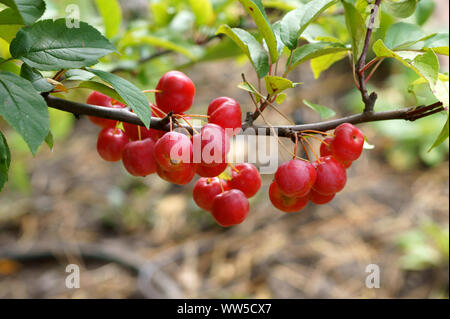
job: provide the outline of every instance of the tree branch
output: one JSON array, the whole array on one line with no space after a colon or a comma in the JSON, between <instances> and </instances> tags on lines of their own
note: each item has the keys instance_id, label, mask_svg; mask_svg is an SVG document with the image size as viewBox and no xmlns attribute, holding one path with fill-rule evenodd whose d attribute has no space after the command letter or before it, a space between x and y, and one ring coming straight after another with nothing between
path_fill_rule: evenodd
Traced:
<instances>
[{"instance_id":1,"label":"tree branch","mask_svg":"<svg viewBox=\"0 0 450 319\"><path fill-rule=\"evenodd\" d=\"M369 47L374 25L380 4L381 4L381 0L376 0L371 12L369 23L366 34L363 50L359 59L356 66L357 75L358 77L359 87L365 107L364 112L373 112L374 107L377 97L377 93L373 92L369 95L366 85L365 72L364 68L365 66L367 54Z\"/></svg>"},{"instance_id":2,"label":"tree branch","mask_svg":"<svg viewBox=\"0 0 450 319\"><path fill-rule=\"evenodd\" d=\"M383 112L365 112L333 120L293 126L273 126L279 137L286 137L291 138L296 133L307 130L314 130L323 132L334 129L341 124L346 123L357 124L369 122L389 120L405 120L412 121L445 110L441 101L428 106L404 108L398 110ZM117 109L98 106L75 102L62 99L49 95L43 95L49 107L79 115L95 116L142 126L144 125L137 115L125 109ZM251 135L273 135L272 129L267 126L254 125L251 120L243 123L242 127L244 134ZM164 119L152 117L151 122L151 128L164 131L170 131L170 124ZM193 130L189 125L178 125L193 134ZM193 127L199 131L200 127Z\"/></svg>"}]
</instances>

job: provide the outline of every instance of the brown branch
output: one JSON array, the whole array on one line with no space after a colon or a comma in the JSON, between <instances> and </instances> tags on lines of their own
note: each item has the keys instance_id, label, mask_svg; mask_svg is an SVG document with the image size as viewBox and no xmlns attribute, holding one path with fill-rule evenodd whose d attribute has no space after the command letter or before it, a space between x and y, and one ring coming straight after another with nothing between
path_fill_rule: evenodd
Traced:
<instances>
[{"instance_id":1,"label":"brown branch","mask_svg":"<svg viewBox=\"0 0 450 319\"><path fill-rule=\"evenodd\" d=\"M405 120L412 121L445 110L441 101L428 106L404 108L395 111L361 113L333 120L314 123L290 126L273 126L279 137L291 137L297 132L312 130L324 132L334 129L341 124L346 123L358 124L369 122L389 120ZM117 109L91 105L65 100L49 95L43 95L49 107L72 113L76 115L82 115L95 116L143 126L144 125L137 115L126 109ZM270 127L255 125L251 120L243 123L242 127L244 134L251 135L273 135L273 131ZM151 128L164 131L170 131L170 124L164 119L152 117L151 122ZM188 125L183 125L178 125L193 134L193 128ZM193 127L199 131L200 127Z\"/></svg>"},{"instance_id":2,"label":"brown branch","mask_svg":"<svg viewBox=\"0 0 450 319\"><path fill-rule=\"evenodd\" d=\"M369 23L366 34L363 50L359 59L356 66L357 73L359 85L359 89L361 92L362 98L365 105L364 112L373 112L374 106L377 99L377 95L374 91L369 95L366 85L365 72L365 67L366 59L375 22L379 7L381 3L381 0L376 0L371 12Z\"/></svg>"}]
</instances>

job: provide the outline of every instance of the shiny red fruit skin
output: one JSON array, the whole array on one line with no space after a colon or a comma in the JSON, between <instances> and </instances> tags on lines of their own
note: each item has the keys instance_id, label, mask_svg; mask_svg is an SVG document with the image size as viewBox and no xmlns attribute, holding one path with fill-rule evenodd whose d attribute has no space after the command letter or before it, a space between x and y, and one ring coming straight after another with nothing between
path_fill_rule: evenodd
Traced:
<instances>
[{"instance_id":1,"label":"shiny red fruit skin","mask_svg":"<svg viewBox=\"0 0 450 319\"><path fill-rule=\"evenodd\" d=\"M199 164L197 167L197 174L202 177L215 177L219 175L227 169L228 163L224 163L214 166L206 166Z\"/></svg>"},{"instance_id":2,"label":"shiny red fruit skin","mask_svg":"<svg viewBox=\"0 0 450 319\"><path fill-rule=\"evenodd\" d=\"M353 125L348 123L344 123L337 127L334 133L335 137L333 142L331 146L331 154L338 160L344 163L345 162L353 161L357 160L360 156L363 150L364 140L364 135L358 128Z\"/></svg>"},{"instance_id":3,"label":"shiny red fruit skin","mask_svg":"<svg viewBox=\"0 0 450 319\"><path fill-rule=\"evenodd\" d=\"M122 158L123 151L125 147L129 141L127 137L122 130L114 128L105 128L98 134L97 145L97 150L101 158L106 161L115 162L120 161Z\"/></svg>"},{"instance_id":4,"label":"shiny red fruit skin","mask_svg":"<svg viewBox=\"0 0 450 319\"><path fill-rule=\"evenodd\" d=\"M330 137L323 139L323 142L325 143L321 143L320 148L320 156L322 156L322 157L331 155L331 146L334 140L334 138ZM329 145L326 145L327 144Z\"/></svg>"},{"instance_id":5,"label":"shiny red fruit skin","mask_svg":"<svg viewBox=\"0 0 450 319\"><path fill-rule=\"evenodd\" d=\"M315 204L318 205L323 205L328 203L332 201L334 198L336 194L326 195L321 194L313 190L311 190L310 195L310 201Z\"/></svg>"},{"instance_id":6,"label":"shiny red fruit skin","mask_svg":"<svg viewBox=\"0 0 450 319\"><path fill-rule=\"evenodd\" d=\"M312 186L315 182L316 178L316 171L311 163L304 161L295 159L287 162L280 166L277 170L275 174L275 180L281 192L290 197L302 197L308 194Z\"/></svg>"},{"instance_id":7,"label":"shiny red fruit skin","mask_svg":"<svg viewBox=\"0 0 450 319\"><path fill-rule=\"evenodd\" d=\"M298 212L307 206L309 199L309 194L305 196L301 197L290 197L283 194L279 188L276 182L272 182L269 189L269 196L270 200L274 207L282 211L287 213L291 213Z\"/></svg>"},{"instance_id":8,"label":"shiny red fruit skin","mask_svg":"<svg viewBox=\"0 0 450 319\"><path fill-rule=\"evenodd\" d=\"M87 99L86 103L92 105L107 107L112 108L117 108L119 109L125 107L121 104L112 104L112 98L99 92L95 91L91 93ZM91 116L88 116L89 120L96 125L103 128L108 128L116 126L117 121L113 120L107 119Z\"/></svg>"},{"instance_id":9,"label":"shiny red fruit skin","mask_svg":"<svg viewBox=\"0 0 450 319\"><path fill-rule=\"evenodd\" d=\"M195 92L195 85L184 73L177 71L169 71L161 77L156 89L157 90L163 91L155 94L157 107L167 113L172 111L176 114L182 113L188 110L193 104Z\"/></svg>"},{"instance_id":10,"label":"shiny red fruit skin","mask_svg":"<svg viewBox=\"0 0 450 319\"><path fill-rule=\"evenodd\" d=\"M195 202L198 206L206 211L211 211L213 206L213 202L216 196L222 193L222 187L224 191L230 190L226 181L220 179L216 177L214 178L200 178L194 187L193 192L193 198ZM222 184L221 188L220 184Z\"/></svg>"},{"instance_id":11,"label":"shiny red fruit skin","mask_svg":"<svg viewBox=\"0 0 450 319\"><path fill-rule=\"evenodd\" d=\"M313 189L317 192L324 195L328 195L335 194L341 191L345 186L347 180L345 167L338 161L334 157L330 156L320 157L320 165L318 161L314 162L314 167L316 167L317 175L316 181L314 185L313 184Z\"/></svg>"},{"instance_id":12,"label":"shiny red fruit skin","mask_svg":"<svg viewBox=\"0 0 450 319\"><path fill-rule=\"evenodd\" d=\"M123 151L122 161L124 166L129 173L134 176L141 176L143 177L152 174L156 172L156 163L154 157L154 151L155 143L152 139L148 138L140 141L133 141L128 143L125 147Z\"/></svg>"},{"instance_id":13,"label":"shiny red fruit skin","mask_svg":"<svg viewBox=\"0 0 450 319\"><path fill-rule=\"evenodd\" d=\"M240 190L232 189L220 194L216 196L213 202L212 214L218 224L224 227L229 227L234 225L241 224L245 220L248 215L250 207L249 201L245 195Z\"/></svg>"},{"instance_id":14,"label":"shiny red fruit skin","mask_svg":"<svg viewBox=\"0 0 450 319\"><path fill-rule=\"evenodd\" d=\"M180 170L193 166L192 159L192 152L193 148L190 138L183 134L174 131L167 133L158 140L155 145L155 159L158 164L162 169L167 171Z\"/></svg>"},{"instance_id":15,"label":"shiny red fruit skin","mask_svg":"<svg viewBox=\"0 0 450 319\"><path fill-rule=\"evenodd\" d=\"M208 120L210 124L211 123L217 124L226 130L227 135L232 136L236 135L240 132L235 129L240 129L242 125L242 113L241 108L238 102L231 98L227 97L221 97L212 101L209 106L207 115L210 116Z\"/></svg>"},{"instance_id":16,"label":"shiny red fruit skin","mask_svg":"<svg viewBox=\"0 0 450 319\"><path fill-rule=\"evenodd\" d=\"M226 163L227 155L230 149L230 144L229 137L225 133L224 129L216 124L208 123L202 127L200 134L195 134L193 138L194 154L194 161L199 163L204 166L216 166L220 164Z\"/></svg>"},{"instance_id":17,"label":"shiny red fruit skin","mask_svg":"<svg viewBox=\"0 0 450 319\"><path fill-rule=\"evenodd\" d=\"M186 166L180 169L168 171L163 169L160 165L156 165L156 171L159 177L168 182L179 185L185 185L191 182L193 179L196 173L196 166L192 164L190 166Z\"/></svg>"},{"instance_id":18,"label":"shiny red fruit skin","mask_svg":"<svg viewBox=\"0 0 450 319\"><path fill-rule=\"evenodd\" d=\"M254 165L247 163L236 164L232 172L232 179L228 183L231 189L240 189L248 199L256 195L259 190L261 186L261 177L258 170Z\"/></svg>"},{"instance_id":19,"label":"shiny red fruit skin","mask_svg":"<svg viewBox=\"0 0 450 319\"><path fill-rule=\"evenodd\" d=\"M129 137L131 141L138 141L139 139L139 131L140 129L141 136L141 140L143 140L147 138L151 138L155 141L162 137L166 132L161 131L153 129L148 129L144 127L124 122L123 124L126 135Z\"/></svg>"}]
</instances>

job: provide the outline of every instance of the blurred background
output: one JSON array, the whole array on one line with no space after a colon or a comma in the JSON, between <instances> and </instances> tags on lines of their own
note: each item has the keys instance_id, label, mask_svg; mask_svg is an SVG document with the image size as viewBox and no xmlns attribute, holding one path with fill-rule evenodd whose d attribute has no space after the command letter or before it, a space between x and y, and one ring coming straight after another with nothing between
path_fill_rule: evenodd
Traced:
<instances>
[{"instance_id":1,"label":"blurred background","mask_svg":"<svg viewBox=\"0 0 450 319\"><path fill-rule=\"evenodd\" d=\"M241 225L227 230L218 226L210 215L197 207L192 198L193 183L183 187L169 184L156 177L136 178L128 175L121 163L113 164L102 161L96 151L97 128L84 117L77 119L71 114L50 109L51 127L56 141L52 152L44 145L33 159L24 142L0 120L0 127L7 135L13 159L9 182L0 194L0 298L448 298L449 212L449 184L448 141L432 151L427 152L446 120L445 115L439 114L414 122L394 121L360 125L374 149L364 151L362 158L350 168L347 188L330 204L321 206L310 205L298 214L285 214L276 210L268 199L268 187L273 176L263 175L264 185L257 196L251 200L250 217ZM178 68L192 78L198 88L192 113L205 113L210 101L219 96L229 96L239 100L244 113L253 109L247 93L237 88L243 71L254 81L253 73L246 59L230 40L213 38L215 30L224 23L249 29L254 27L237 1L211 0L211 7L193 6L194 1L121 0L122 21L118 30L107 29L94 0L67 1L47 0L46 18L66 17L67 4L77 3L81 19L107 33L121 54L105 58L99 67L127 78L143 89L153 89L163 73ZM308 63L293 72L290 79L304 84L291 92L281 109L298 123L320 121L319 117L300 101L305 100L335 109L337 116L360 112L363 107L359 93L354 87L349 59L343 57L316 79ZM384 61L371 82L379 94L376 110L385 110L434 102L431 93L415 88L413 95L410 84L418 77L396 62ZM421 0L416 14L406 20L421 23L428 32L448 31L448 0ZM333 11L324 15L309 30L308 34L345 37L345 31L338 28L342 13ZM263 1L274 21L303 1L297 0ZM66 289L66 265L75 263L81 267L81 288ZM380 289L370 289L365 286L368 264L379 265L381 273ZM90 90L75 90L62 98L84 102ZM267 110L272 124L286 124L285 119ZM448 73L448 57L441 60L442 73ZM384 12L382 20L393 24L393 18ZM379 29L377 38L387 30ZM289 157L281 154L280 161Z\"/></svg>"}]
</instances>

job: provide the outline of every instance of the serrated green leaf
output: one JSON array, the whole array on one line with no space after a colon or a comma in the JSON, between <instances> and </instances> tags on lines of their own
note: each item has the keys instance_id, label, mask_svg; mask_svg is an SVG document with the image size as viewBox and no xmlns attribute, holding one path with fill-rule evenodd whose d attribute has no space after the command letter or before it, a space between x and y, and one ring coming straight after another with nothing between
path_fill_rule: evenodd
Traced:
<instances>
[{"instance_id":1,"label":"serrated green leaf","mask_svg":"<svg viewBox=\"0 0 450 319\"><path fill-rule=\"evenodd\" d=\"M431 48L435 52L438 54L447 55L448 57L449 53L449 33L438 33L435 35L427 39L424 44L424 48Z\"/></svg>"},{"instance_id":2,"label":"serrated green leaf","mask_svg":"<svg viewBox=\"0 0 450 319\"><path fill-rule=\"evenodd\" d=\"M1 3L5 4L8 8L0 12L0 24L25 25L31 25L42 16L45 11L46 6L44 0L0 0L0 4Z\"/></svg>"},{"instance_id":3,"label":"serrated green leaf","mask_svg":"<svg viewBox=\"0 0 450 319\"><path fill-rule=\"evenodd\" d=\"M343 1L343 5L345 10L345 17L347 29L349 33L351 40L353 56L353 60L355 64L356 64L362 52L367 28L364 20L362 16L358 10L350 3Z\"/></svg>"},{"instance_id":4,"label":"serrated green leaf","mask_svg":"<svg viewBox=\"0 0 450 319\"><path fill-rule=\"evenodd\" d=\"M138 88L128 81L114 74L102 71L101 70L89 69L89 71L93 73L106 82L110 84L123 99L126 103L142 121L147 128L149 128L151 119L151 112L150 108L149 103L146 97Z\"/></svg>"},{"instance_id":5,"label":"serrated green leaf","mask_svg":"<svg viewBox=\"0 0 450 319\"><path fill-rule=\"evenodd\" d=\"M17 33L23 26L21 25L1 25L0 23L0 38L4 39L7 43L10 43L15 37Z\"/></svg>"},{"instance_id":6,"label":"serrated green leaf","mask_svg":"<svg viewBox=\"0 0 450 319\"><path fill-rule=\"evenodd\" d=\"M420 25L424 25L429 19L432 15L434 11L435 7L435 1L433 0L422 0L418 2L416 11L415 12L415 19L417 24Z\"/></svg>"},{"instance_id":7,"label":"serrated green leaf","mask_svg":"<svg viewBox=\"0 0 450 319\"><path fill-rule=\"evenodd\" d=\"M442 130L437 138L431 147L428 151L429 152L435 148L440 145L448 139L449 135L449 116Z\"/></svg>"},{"instance_id":8,"label":"serrated green leaf","mask_svg":"<svg viewBox=\"0 0 450 319\"><path fill-rule=\"evenodd\" d=\"M189 3L195 16L197 25L199 26L211 24L214 20L214 12L212 4L210 0L189 0Z\"/></svg>"},{"instance_id":9,"label":"serrated green leaf","mask_svg":"<svg viewBox=\"0 0 450 319\"><path fill-rule=\"evenodd\" d=\"M242 29L236 28L231 28L226 25L222 25L218 30L216 34L224 34L231 38L241 49L249 58L259 77L259 78L263 78L268 74L269 70L269 58L266 51L263 50L261 45L251 34L246 31Z\"/></svg>"},{"instance_id":10,"label":"serrated green leaf","mask_svg":"<svg viewBox=\"0 0 450 319\"><path fill-rule=\"evenodd\" d=\"M406 48L411 46L419 41L423 41L426 36L425 32L417 25L401 22L394 24L387 30L384 42L387 47L392 50L397 50Z\"/></svg>"},{"instance_id":11,"label":"serrated green leaf","mask_svg":"<svg viewBox=\"0 0 450 319\"><path fill-rule=\"evenodd\" d=\"M96 64L99 58L115 51L114 46L94 28L86 23L80 21L80 28L67 28L65 19L60 19L56 20L46 20L40 21L29 27L22 28L17 34L16 38L12 42L10 48L11 55L15 58L21 59L30 66L42 70L54 70L85 67Z\"/></svg>"},{"instance_id":12,"label":"serrated green leaf","mask_svg":"<svg viewBox=\"0 0 450 319\"><path fill-rule=\"evenodd\" d=\"M89 89L95 91L97 91L108 96L121 103L126 104L126 103L122 97L117 93L115 89L109 86L99 82L93 81L84 81L79 83L78 87L81 88Z\"/></svg>"},{"instance_id":13,"label":"serrated green leaf","mask_svg":"<svg viewBox=\"0 0 450 319\"><path fill-rule=\"evenodd\" d=\"M379 40L374 44L373 49L374 53L379 57L393 58L401 62L401 63L415 71L416 73L425 79L430 83L430 87L433 89L438 79L439 71L439 63L438 59L436 55L432 50L428 50L424 53L417 52L399 51L395 52L386 47L386 46L382 40Z\"/></svg>"},{"instance_id":14,"label":"serrated green leaf","mask_svg":"<svg viewBox=\"0 0 450 319\"><path fill-rule=\"evenodd\" d=\"M42 75L39 71L29 66L25 63L23 63L21 68L20 71L20 76L30 81L35 89L40 92L49 92L53 90L54 86L47 81Z\"/></svg>"},{"instance_id":15,"label":"serrated green leaf","mask_svg":"<svg viewBox=\"0 0 450 319\"><path fill-rule=\"evenodd\" d=\"M384 1L383 2L384 6L388 12L395 16L399 18L406 18L410 16L415 12L417 3L417 0L386 0Z\"/></svg>"},{"instance_id":16,"label":"serrated green leaf","mask_svg":"<svg viewBox=\"0 0 450 319\"><path fill-rule=\"evenodd\" d=\"M38 148L42 143L47 135L49 130L49 120L48 109L44 99L34 88L28 80L20 77L13 73L4 71L0 71L0 115L21 135L28 145L32 153L35 154Z\"/></svg>"},{"instance_id":17,"label":"serrated green leaf","mask_svg":"<svg viewBox=\"0 0 450 319\"><path fill-rule=\"evenodd\" d=\"M11 156L8 144L6 139L0 130L0 191L1 191L4 185L8 180L8 173L11 161Z\"/></svg>"},{"instance_id":18,"label":"serrated green leaf","mask_svg":"<svg viewBox=\"0 0 450 319\"><path fill-rule=\"evenodd\" d=\"M334 0L314 0L316 1L311 1L306 4L301 6L298 8L287 13L280 23L281 30L280 35L283 42L290 50L294 50L298 44L298 40L304 31L320 14L331 6L338 2Z\"/></svg>"},{"instance_id":19,"label":"serrated green leaf","mask_svg":"<svg viewBox=\"0 0 450 319\"><path fill-rule=\"evenodd\" d=\"M51 130L50 129L46 138L45 137L45 142L48 146L50 149L51 150L53 149L54 145L54 138Z\"/></svg>"},{"instance_id":20,"label":"serrated green leaf","mask_svg":"<svg viewBox=\"0 0 450 319\"><path fill-rule=\"evenodd\" d=\"M276 63L279 57L276 37L273 31L268 19L264 8L262 4L261 0L238 0L243 5L245 9L255 22L266 43L269 50L270 59L271 63Z\"/></svg>"},{"instance_id":21,"label":"serrated green leaf","mask_svg":"<svg viewBox=\"0 0 450 319\"><path fill-rule=\"evenodd\" d=\"M315 79L318 79L323 71L325 71L330 68L333 64L347 57L347 51L343 51L341 52L336 52L332 54L325 55L312 59L310 63L314 76Z\"/></svg>"},{"instance_id":22,"label":"serrated green leaf","mask_svg":"<svg viewBox=\"0 0 450 319\"><path fill-rule=\"evenodd\" d=\"M266 77L265 78L265 85L267 92L271 95L275 95L280 93L287 89L295 87L295 84L291 81L285 78L277 76L268 76Z\"/></svg>"},{"instance_id":23,"label":"serrated green leaf","mask_svg":"<svg viewBox=\"0 0 450 319\"><path fill-rule=\"evenodd\" d=\"M122 20L122 11L118 0L95 0L96 5L102 17L105 28L105 34L107 38L111 38L118 34Z\"/></svg>"},{"instance_id":24,"label":"serrated green leaf","mask_svg":"<svg viewBox=\"0 0 450 319\"><path fill-rule=\"evenodd\" d=\"M339 43L325 42L319 42L317 43L312 43L306 44L296 49L293 53L292 60L289 67L288 72L290 72L301 64L315 58L336 53L343 52L348 52L350 48L347 48L343 45Z\"/></svg>"},{"instance_id":25,"label":"serrated green leaf","mask_svg":"<svg viewBox=\"0 0 450 319\"><path fill-rule=\"evenodd\" d=\"M323 121L324 120L330 118L336 115L336 112L333 110L325 106L320 105L312 103L306 100L303 100L303 103L313 110L317 112Z\"/></svg>"}]
</instances>

